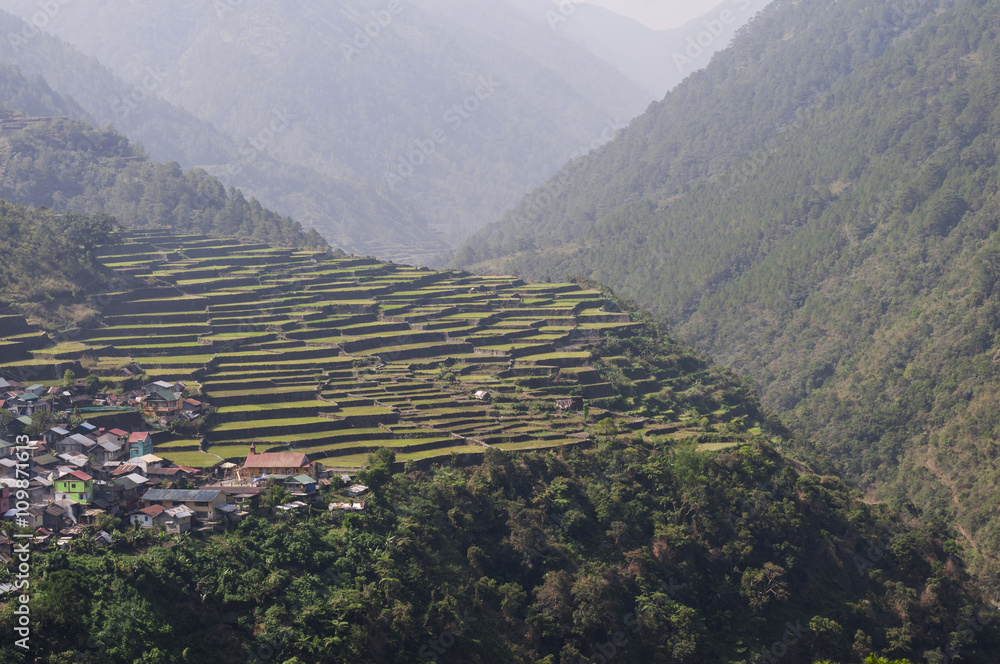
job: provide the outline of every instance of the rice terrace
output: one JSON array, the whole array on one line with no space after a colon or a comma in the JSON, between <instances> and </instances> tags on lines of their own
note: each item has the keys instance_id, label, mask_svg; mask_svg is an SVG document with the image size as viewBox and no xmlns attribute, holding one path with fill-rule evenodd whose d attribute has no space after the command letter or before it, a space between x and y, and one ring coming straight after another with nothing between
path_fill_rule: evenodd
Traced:
<instances>
[{"instance_id":1,"label":"rice terrace","mask_svg":"<svg viewBox=\"0 0 1000 664\"><path fill-rule=\"evenodd\" d=\"M664 337L643 351L635 343L659 336L649 323L635 319L609 294L578 283L528 284L516 278L414 268L385 261L148 229L123 233L122 243L101 249L102 262L136 285L131 289L92 296L93 315L80 326L51 336L18 316L0 316L0 371L14 379L55 384L66 370L99 376L106 384L126 380L123 368L137 364L151 380L182 381L211 407L195 436L180 437L165 430L155 433L156 454L175 463L202 468L244 460L252 442L259 451L299 450L329 467L347 470L364 467L370 452L391 447L399 464L478 460L489 446L509 451L592 444L595 438L622 435L669 440L696 438L706 450L728 447L755 433L754 415L726 404L736 380Z\"/></svg>"}]
</instances>

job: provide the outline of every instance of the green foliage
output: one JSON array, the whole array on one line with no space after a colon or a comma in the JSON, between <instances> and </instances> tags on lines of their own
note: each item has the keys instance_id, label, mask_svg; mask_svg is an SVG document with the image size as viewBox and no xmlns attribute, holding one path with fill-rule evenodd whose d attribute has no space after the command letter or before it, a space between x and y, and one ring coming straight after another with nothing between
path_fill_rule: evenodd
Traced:
<instances>
[{"instance_id":1,"label":"green foliage","mask_svg":"<svg viewBox=\"0 0 1000 664\"><path fill-rule=\"evenodd\" d=\"M488 456L481 467L392 473L390 455L372 459L383 482L362 515L330 516L324 508L278 517L252 514L228 533L201 536L114 532L111 548L75 547L68 552L34 549L32 587L33 647L44 653L84 652L107 662L177 662L249 659L377 663L420 661L444 642L453 661L557 661L571 652L575 661L591 657L619 631L628 636L618 655L625 661L703 664L745 661L769 650L802 615L803 636L788 649L789 662L845 661L846 635L864 631L870 652L914 659L946 642L974 603L959 562L944 555L937 530L909 530L891 510L863 503L840 481L797 470L761 441L727 453L707 454L643 444L621 448ZM888 531L901 533L900 565L885 564L878 574L859 574L855 561ZM962 650L963 662L988 664L1000 641L995 625L986 625ZM13 664L31 661L5 640L0 658ZM12 603L0 612L0 630L13 627ZM898 634L906 632L908 645L898 651ZM914 589L912 596L895 592L898 585Z\"/></svg>"},{"instance_id":2,"label":"green foliage","mask_svg":"<svg viewBox=\"0 0 1000 664\"><path fill-rule=\"evenodd\" d=\"M0 301L20 302L73 296L87 288L113 281L111 273L97 262L91 254L80 251L79 245L66 232L66 227L60 216L45 210L31 210L0 200L0 255L4 256L0 264ZM89 241L94 244L112 241L110 234L94 232Z\"/></svg>"},{"instance_id":3,"label":"green foliage","mask_svg":"<svg viewBox=\"0 0 1000 664\"><path fill-rule=\"evenodd\" d=\"M272 507L290 502L291 498L291 493L283 487L274 483L269 489L263 503L267 507Z\"/></svg>"},{"instance_id":4,"label":"green foliage","mask_svg":"<svg viewBox=\"0 0 1000 664\"><path fill-rule=\"evenodd\" d=\"M88 254L99 241L112 236L116 218L129 227L170 227L179 231L252 238L286 246L326 247L326 243L314 230L304 231L299 223L263 208L256 199L248 199L237 189L225 189L218 180L197 169L183 172L176 163L160 164L153 162L138 148L110 129L94 129L82 123L59 121L33 123L23 130L4 135L0 141L8 147L0 157L0 197L24 205L43 206L67 212L61 219L64 235Z\"/></svg>"}]
</instances>

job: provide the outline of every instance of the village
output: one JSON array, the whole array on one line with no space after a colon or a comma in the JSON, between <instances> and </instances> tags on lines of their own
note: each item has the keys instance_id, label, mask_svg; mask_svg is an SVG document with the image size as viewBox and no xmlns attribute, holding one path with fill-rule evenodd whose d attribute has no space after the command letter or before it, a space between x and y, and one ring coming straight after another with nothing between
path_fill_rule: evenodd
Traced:
<instances>
[{"instance_id":1,"label":"village","mask_svg":"<svg viewBox=\"0 0 1000 664\"><path fill-rule=\"evenodd\" d=\"M33 545L64 547L78 537L90 536L99 544L111 544L108 523L123 528L153 529L169 533L212 532L228 528L255 509L270 508L280 514L326 503L331 512L363 512L366 487L352 483L349 475L336 475L301 452L257 452L253 443L243 464L223 463L212 469L199 469L176 464L155 455L154 430L127 430L123 428L97 426L87 421L71 422L67 410L56 410L71 393L58 387L28 386L0 378L0 413L6 413L0 426L0 511L4 521L33 531ZM181 419L192 420L201 415L203 403L184 396L185 384L156 381L117 399L119 408L139 410L145 421L162 426ZM7 560L12 552L12 540L0 532L0 558ZM35 423L43 412L43 422L65 419L39 432Z\"/></svg>"}]
</instances>

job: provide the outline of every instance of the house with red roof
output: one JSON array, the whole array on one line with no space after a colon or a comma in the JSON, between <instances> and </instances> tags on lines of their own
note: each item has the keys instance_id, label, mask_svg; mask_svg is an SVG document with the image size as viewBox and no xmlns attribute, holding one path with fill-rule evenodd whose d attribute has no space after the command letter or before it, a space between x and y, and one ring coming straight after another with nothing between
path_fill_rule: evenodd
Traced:
<instances>
[{"instance_id":1,"label":"house with red roof","mask_svg":"<svg viewBox=\"0 0 1000 664\"><path fill-rule=\"evenodd\" d=\"M55 500L69 500L77 503L88 504L93 502L94 496L93 477L79 470L72 470L59 475L55 480Z\"/></svg>"},{"instance_id":2,"label":"house with red roof","mask_svg":"<svg viewBox=\"0 0 1000 664\"><path fill-rule=\"evenodd\" d=\"M169 532L180 534L191 529L194 512L186 506L182 505L171 508L165 508L160 505L150 505L131 514L131 523L143 528L150 528L159 527Z\"/></svg>"},{"instance_id":3,"label":"house with red roof","mask_svg":"<svg viewBox=\"0 0 1000 664\"><path fill-rule=\"evenodd\" d=\"M155 526L159 517L166 509L160 505L150 505L150 506L137 510L130 515L130 520L132 524L144 528L151 528Z\"/></svg>"},{"instance_id":4,"label":"house with red roof","mask_svg":"<svg viewBox=\"0 0 1000 664\"><path fill-rule=\"evenodd\" d=\"M240 470L240 476L244 478L255 479L265 475L271 476L276 475L289 476L306 475L316 480L317 471L316 464L310 462L306 454L300 452L256 453L255 445L251 444L250 451L243 466Z\"/></svg>"},{"instance_id":5,"label":"house with red roof","mask_svg":"<svg viewBox=\"0 0 1000 664\"><path fill-rule=\"evenodd\" d=\"M130 459L144 456L153 453L153 444L150 432L132 432L129 437L128 442L128 458Z\"/></svg>"}]
</instances>

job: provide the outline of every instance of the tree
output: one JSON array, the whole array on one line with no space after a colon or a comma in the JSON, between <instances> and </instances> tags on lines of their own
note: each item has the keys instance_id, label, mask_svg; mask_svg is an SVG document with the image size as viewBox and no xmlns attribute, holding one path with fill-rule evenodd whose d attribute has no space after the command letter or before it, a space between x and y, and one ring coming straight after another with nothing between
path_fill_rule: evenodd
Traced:
<instances>
[{"instance_id":1,"label":"tree","mask_svg":"<svg viewBox=\"0 0 1000 664\"><path fill-rule=\"evenodd\" d=\"M65 390L71 387L75 384L76 378L76 374L70 369L66 369L63 376L61 385Z\"/></svg>"},{"instance_id":2,"label":"tree","mask_svg":"<svg viewBox=\"0 0 1000 664\"><path fill-rule=\"evenodd\" d=\"M618 431L617 427L613 418L609 417L600 420L594 428L594 433L598 435L611 437L616 435Z\"/></svg>"},{"instance_id":3,"label":"tree","mask_svg":"<svg viewBox=\"0 0 1000 664\"><path fill-rule=\"evenodd\" d=\"M265 507L272 507L289 502L291 495L285 488L279 485L272 485L264 502Z\"/></svg>"},{"instance_id":4,"label":"tree","mask_svg":"<svg viewBox=\"0 0 1000 664\"><path fill-rule=\"evenodd\" d=\"M46 410L39 410L32 414L32 424L26 428L26 434L32 437L38 436L43 432L52 427L56 421L54 414Z\"/></svg>"},{"instance_id":5,"label":"tree","mask_svg":"<svg viewBox=\"0 0 1000 664\"><path fill-rule=\"evenodd\" d=\"M359 479L367 485L373 490L376 491L388 484L392 477L393 473L392 467L395 462L395 454L390 448L382 448L373 453L368 456L368 467L359 474Z\"/></svg>"},{"instance_id":6,"label":"tree","mask_svg":"<svg viewBox=\"0 0 1000 664\"><path fill-rule=\"evenodd\" d=\"M66 213L59 218L64 234L70 241L84 249L85 253L91 253L94 248L103 244L108 244L112 242L112 235L119 226L118 222L113 216L103 213L99 213L88 217L77 213Z\"/></svg>"}]
</instances>

